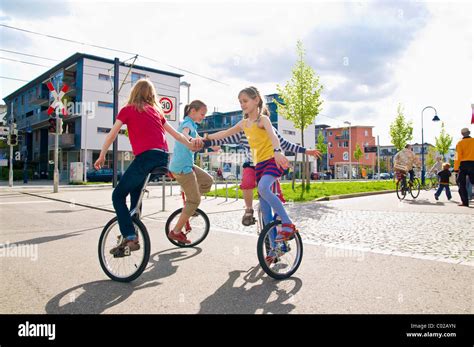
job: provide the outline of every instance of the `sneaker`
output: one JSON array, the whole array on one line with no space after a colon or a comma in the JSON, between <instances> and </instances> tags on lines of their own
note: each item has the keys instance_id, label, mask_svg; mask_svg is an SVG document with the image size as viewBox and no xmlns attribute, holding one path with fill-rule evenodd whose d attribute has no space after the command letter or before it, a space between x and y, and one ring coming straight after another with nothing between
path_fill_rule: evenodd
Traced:
<instances>
[{"instance_id":1,"label":"sneaker","mask_svg":"<svg viewBox=\"0 0 474 347\"><path fill-rule=\"evenodd\" d=\"M298 232L294 224L282 224L280 229L289 229L289 231L282 230L278 230L277 235L276 239L275 237L275 242L278 242L290 240L294 237L295 233Z\"/></svg>"},{"instance_id":2,"label":"sneaker","mask_svg":"<svg viewBox=\"0 0 474 347\"><path fill-rule=\"evenodd\" d=\"M116 247L112 248L109 252L113 255L126 254L125 249L126 251L127 247L130 252L139 250L140 249L140 245L138 239L138 237L133 238L135 239L130 239L124 238Z\"/></svg>"},{"instance_id":3,"label":"sneaker","mask_svg":"<svg viewBox=\"0 0 474 347\"><path fill-rule=\"evenodd\" d=\"M439 199L439 197L435 195L434 197L436 198L434 199L438 201Z\"/></svg>"},{"instance_id":4,"label":"sneaker","mask_svg":"<svg viewBox=\"0 0 474 347\"><path fill-rule=\"evenodd\" d=\"M174 233L174 231L170 231L168 234L168 238L184 244L188 244L191 243L191 240L187 239L186 235L182 232L177 233L179 234Z\"/></svg>"}]
</instances>

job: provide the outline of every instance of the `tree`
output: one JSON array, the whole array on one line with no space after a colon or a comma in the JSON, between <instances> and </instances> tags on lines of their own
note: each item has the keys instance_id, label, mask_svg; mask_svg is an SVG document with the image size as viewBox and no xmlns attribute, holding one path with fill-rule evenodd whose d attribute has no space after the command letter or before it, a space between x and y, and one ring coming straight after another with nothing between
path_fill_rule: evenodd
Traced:
<instances>
[{"instance_id":1,"label":"tree","mask_svg":"<svg viewBox=\"0 0 474 347\"><path fill-rule=\"evenodd\" d=\"M358 164L358 170L360 173L360 159L363 155L363 153L359 144L358 142L356 145L356 148L353 154L354 158L357 160Z\"/></svg>"},{"instance_id":2,"label":"tree","mask_svg":"<svg viewBox=\"0 0 474 347\"><path fill-rule=\"evenodd\" d=\"M316 149L320 151L322 156L328 152L328 146L325 142L324 144L325 138L321 130L320 130L318 134L316 146ZM322 171L322 161L321 159L320 170L318 171Z\"/></svg>"},{"instance_id":3,"label":"tree","mask_svg":"<svg viewBox=\"0 0 474 347\"><path fill-rule=\"evenodd\" d=\"M438 156L438 152L436 148L437 147L429 147L426 159L426 164L428 169L429 169L434 165L436 161L436 157Z\"/></svg>"},{"instance_id":4,"label":"tree","mask_svg":"<svg viewBox=\"0 0 474 347\"><path fill-rule=\"evenodd\" d=\"M397 115L393 121L390 126L390 132L392 143L398 151L402 150L406 145L406 144L413 139L413 128L412 121L406 121L401 104L399 104L397 110Z\"/></svg>"},{"instance_id":5,"label":"tree","mask_svg":"<svg viewBox=\"0 0 474 347\"><path fill-rule=\"evenodd\" d=\"M443 157L444 160L447 153L448 153L449 149L452 145L453 137L446 133L444 125L444 121L441 126L441 131L439 137L435 137L435 146L437 150Z\"/></svg>"},{"instance_id":6,"label":"tree","mask_svg":"<svg viewBox=\"0 0 474 347\"><path fill-rule=\"evenodd\" d=\"M292 75L291 80L286 83L284 87L277 85L277 90L282 102L276 99L277 111L280 114L286 119L293 122L295 129L299 129L301 133L301 145L304 146L304 130L313 123L315 119L321 110L322 100L320 95L323 87L319 82L319 78L311 66L307 65L304 60L305 52L301 41L297 41L297 53L298 59L292 70ZM307 156L303 154L302 196L304 195L305 187L305 178L307 178L309 187L309 178L307 172ZM293 177L292 186L294 190L295 178ZM295 154L295 167L297 160L297 154Z\"/></svg>"}]
</instances>

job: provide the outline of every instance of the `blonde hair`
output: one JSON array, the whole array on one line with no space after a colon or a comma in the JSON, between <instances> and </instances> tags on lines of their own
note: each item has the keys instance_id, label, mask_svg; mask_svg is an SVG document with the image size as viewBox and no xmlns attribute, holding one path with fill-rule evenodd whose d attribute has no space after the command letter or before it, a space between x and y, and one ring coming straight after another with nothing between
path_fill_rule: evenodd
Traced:
<instances>
[{"instance_id":1,"label":"blonde hair","mask_svg":"<svg viewBox=\"0 0 474 347\"><path fill-rule=\"evenodd\" d=\"M263 100L261 96L259 91L255 87L251 86L246 88L245 88L239 92L238 97L239 97L244 93L249 97L254 100L257 98L259 99L258 108L259 118L261 115L265 115L270 116L270 113L266 105L263 104ZM243 118L245 119L248 118L248 114L244 114Z\"/></svg>"},{"instance_id":2,"label":"blonde hair","mask_svg":"<svg viewBox=\"0 0 474 347\"><path fill-rule=\"evenodd\" d=\"M134 105L139 112L143 112L145 106L149 105L156 109L163 117L164 113L161 106L156 99L158 99L155 88L153 84L150 80L146 79L139 79L132 88L130 94L127 105Z\"/></svg>"},{"instance_id":3,"label":"blonde hair","mask_svg":"<svg viewBox=\"0 0 474 347\"><path fill-rule=\"evenodd\" d=\"M443 163L442 168L445 169L449 169L450 168L450 164L448 163Z\"/></svg>"},{"instance_id":4,"label":"blonde hair","mask_svg":"<svg viewBox=\"0 0 474 347\"><path fill-rule=\"evenodd\" d=\"M184 117L188 116L190 111L193 109L196 110L198 110L204 107L208 108L207 107L207 105L203 102L199 100L193 100L192 102L184 107Z\"/></svg>"}]
</instances>

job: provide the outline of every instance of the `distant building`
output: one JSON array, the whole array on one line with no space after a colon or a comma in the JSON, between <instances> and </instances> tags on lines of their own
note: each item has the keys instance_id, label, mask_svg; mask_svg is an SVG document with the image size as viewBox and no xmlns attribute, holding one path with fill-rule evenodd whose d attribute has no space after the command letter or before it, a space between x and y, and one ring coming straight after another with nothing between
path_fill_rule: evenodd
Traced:
<instances>
[{"instance_id":1,"label":"distant building","mask_svg":"<svg viewBox=\"0 0 474 347\"><path fill-rule=\"evenodd\" d=\"M365 167L376 167L376 153L365 153L364 147L376 145L375 138L372 134L373 126L368 126L354 125L349 127L330 128L326 128L328 145L329 159L329 165L331 170L334 174L335 178L349 178L349 173L351 165L353 171L352 176L356 178L358 166ZM363 153L359 161L354 158L354 153L358 143Z\"/></svg>"},{"instance_id":2,"label":"distant building","mask_svg":"<svg viewBox=\"0 0 474 347\"><path fill-rule=\"evenodd\" d=\"M53 160L54 150L54 135L48 133L49 119L47 111L53 99L45 83L50 81L58 92L66 84L69 89L62 101L68 105L68 116L64 118L63 131L59 141L59 163L60 179L67 179L69 175L70 163L82 161L90 170L98 157L105 138L113 124L113 71L114 61L106 58L80 53L76 53L18 89L3 99L8 109L8 115L13 111L20 135L20 146L22 153L26 152L28 165L36 173L35 177L52 179L53 165L49 164ZM167 117L173 126L177 127L179 121L177 111L179 103L180 79L181 75L142 66L135 65L131 68L121 62L119 69L121 89L119 95L119 109L125 105L132 86L141 78L149 78L154 85L159 96L166 100ZM133 159L129 140L125 135L125 129L118 135L118 170L124 171ZM110 149L106 157L105 167L113 167L112 152ZM175 141L167 135L171 152Z\"/></svg>"}]
</instances>

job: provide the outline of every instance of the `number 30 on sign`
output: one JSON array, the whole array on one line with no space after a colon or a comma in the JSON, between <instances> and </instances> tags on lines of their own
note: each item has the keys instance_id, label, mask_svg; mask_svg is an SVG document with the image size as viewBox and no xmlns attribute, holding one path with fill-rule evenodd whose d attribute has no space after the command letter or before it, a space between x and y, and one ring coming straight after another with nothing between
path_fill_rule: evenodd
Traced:
<instances>
[{"instance_id":1,"label":"number 30 on sign","mask_svg":"<svg viewBox=\"0 0 474 347\"><path fill-rule=\"evenodd\" d=\"M176 120L175 113L176 115L175 106L176 102L176 98L172 97L165 96L160 98L160 103L163 109L165 115L167 119L172 121Z\"/></svg>"}]
</instances>

